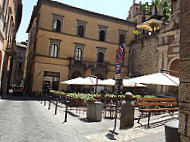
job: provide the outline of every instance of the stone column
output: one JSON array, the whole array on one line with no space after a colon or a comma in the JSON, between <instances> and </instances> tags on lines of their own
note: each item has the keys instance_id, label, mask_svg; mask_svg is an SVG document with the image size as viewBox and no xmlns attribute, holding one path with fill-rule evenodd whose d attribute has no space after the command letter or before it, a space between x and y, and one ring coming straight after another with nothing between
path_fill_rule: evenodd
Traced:
<instances>
[{"instance_id":1,"label":"stone column","mask_svg":"<svg viewBox=\"0 0 190 142\"><path fill-rule=\"evenodd\" d=\"M179 104L180 108L179 119L179 130L181 142L190 142L190 111L189 113L190 107L190 0L180 0L181 4L180 5L181 16L180 23L180 63L179 76L180 80L179 93Z\"/></svg>"}]
</instances>

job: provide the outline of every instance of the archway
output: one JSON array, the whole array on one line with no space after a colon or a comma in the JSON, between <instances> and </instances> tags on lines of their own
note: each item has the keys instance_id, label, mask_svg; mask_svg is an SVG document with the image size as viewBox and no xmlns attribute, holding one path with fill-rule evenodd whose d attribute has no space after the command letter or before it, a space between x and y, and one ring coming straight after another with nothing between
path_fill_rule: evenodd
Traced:
<instances>
[{"instance_id":1,"label":"archway","mask_svg":"<svg viewBox=\"0 0 190 142\"><path fill-rule=\"evenodd\" d=\"M175 71L179 72L179 58L175 58L170 62L169 66L169 70ZM169 92L167 93L177 98L178 92L178 87L174 87L170 86L168 90ZM170 74L177 77L180 75L171 72Z\"/></svg>"},{"instance_id":2,"label":"archway","mask_svg":"<svg viewBox=\"0 0 190 142\"><path fill-rule=\"evenodd\" d=\"M179 72L179 59L174 59L170 62L169 66L169 70L175 71ZM170 74L174 76L177 76L178 78L178 75L174 73L171 72Z\"/></svg>"}]
</instances>

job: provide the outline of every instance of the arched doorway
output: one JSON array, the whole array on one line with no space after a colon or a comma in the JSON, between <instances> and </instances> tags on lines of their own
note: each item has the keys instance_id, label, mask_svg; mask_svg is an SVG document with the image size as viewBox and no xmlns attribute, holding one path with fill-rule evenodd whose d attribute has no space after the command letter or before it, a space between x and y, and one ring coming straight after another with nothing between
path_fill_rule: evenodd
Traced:
<instances>
[{"instance_id":1,"label":"arched doorway","mask_svg":"<svg viewBox=\"0 0 190 142\"><path fill-rule=\"evenodd\" d=\"M174 59L176 60L173 60L170 64L169 68L170 70L179 72L179 59ZM174 73L170 73L171 75L176 76L178 77L179 76Z\"/></svg>"},{"instance_id":2,"label":"arched doorway","mask_svg":"<svg viewBox=\"0 0 190 142\"><path fill-rule=\"evenodd\" d=\"M174 71L179 72L179 58L175 58L170 62L169 66L169 70L170 70ZM176 87L170 86L168 90L169 91L168 94L169 94L177 98L178 98L178 87ZM171 75L178 77L179 77L179 74L174 73L170 72L170 76Z\"/></svg>"}]
</instances>

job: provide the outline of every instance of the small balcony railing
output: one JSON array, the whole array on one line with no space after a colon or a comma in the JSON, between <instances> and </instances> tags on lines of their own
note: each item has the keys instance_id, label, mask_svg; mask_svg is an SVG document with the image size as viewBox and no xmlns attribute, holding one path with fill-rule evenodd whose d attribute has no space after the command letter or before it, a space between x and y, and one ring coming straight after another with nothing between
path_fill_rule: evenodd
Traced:
<instances>
[{"instance_id":1,"label":"small balcony railing","mask_svg":"<svg viewBox=\"0 0 190 142\"><path fill-rule=\"evenodd\" d=\"M108 63L103 63L91 62L83 61L79 61L72 59L70 61L70 67L79 67L89 69L98 69L107 70L108 68Z\"/></svg>"}]
</instances>

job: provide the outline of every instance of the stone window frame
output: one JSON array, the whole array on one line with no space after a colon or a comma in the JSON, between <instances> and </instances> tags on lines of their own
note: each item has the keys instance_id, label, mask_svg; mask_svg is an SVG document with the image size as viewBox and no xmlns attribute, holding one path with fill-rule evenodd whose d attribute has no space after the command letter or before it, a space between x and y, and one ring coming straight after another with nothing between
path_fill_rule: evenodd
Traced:
<instances>
[{"instance_id":1,"label":"stone window frame","mask_svg":"<svg viewBox=\"0 0 190 142\"><path fill-rule=\"evenodd\" d=\"M61 32L63 28L63 20L64 16L56 14L51 14L53 15L52 22L52 30L56 32ZM61 23L60 31L56 31L56 29L54 27L54 22L57 20L59 20Z\"/></svg>"},{"instance_id":2,"label":"stone window frame","mask_svg":"<svg viewBox=\"0 0 190 142\"><path fill-rule=\"evenodd\" d=\"M74 55L74 59L78 61L82 61L83 60L84 48L85 44L79 43L74 43L75 45ZM77 49L80 49L81 51L81 58L76 58Z\"/></svg>"},{"instance_id":3,"label":"stone window frame","mask_svg":"<svg viewBox=\"0 0 190 142\"><path fill-rule=\"evenodd\" d=\"M106 53L105 55L107 48L103 47L95 47L97 48L96 61L97 62L98 62L98 58L99 52L102 52L104 55L103 62L101 63L104 63L105 59L106 55L105 57Z\"/></svg>"},{"instance_id":4,"label":"stone window frame","mask_svg":"<svg viewBox=\"0 0 190 142\"><path fill-rule=\"evenodd\" d=\"M125 37L124 44L126 44L127 40L126 41L127 35L127 31L125 30L119 29L118 32L119 32L118 37L118 43L120 46L120 36L122 33Z\"/></svg>"},{"instance_id":5,"label":"stone window frame","mask_svg":"<svg viewBox=\"0 0 190 142\"><path fill-rule=\"evenodd\" d=\"M98 25L99 27L98 40L100 41L104 41L104 43L107 39L107 31L108 27L103 25ZM104 39L105 40L100 40L100 32L103 31L105 32Z\"/></svg>"},{"instance_id":6,"label":"stone window frame","mask_svg":"<svg viewBox=\"0 0 190 142\"><path fill-rule=\"evenodd\" d=\"M87 22L86 21L78 20L77 18L77 26L76 35L79 37L85 37L86 31L86 26ZM84 27L84 31L83 36L79 36L78 32L79 28L79 26L83 26Z\"/></svg>"},{"instance_id":7,"label":"stone window frame","mask_svg":"<svg viewBox=\"0 0 190 142\"><path fill-rule=\"evenodd\" d=\"M61 40L55 39L50 39L49 52L49 56L53 58L58 58L59 57L60 45ZM53 45L57 45L57 55L55 56L51 56L51 49Z\"/></svg>"}]
</instances>

